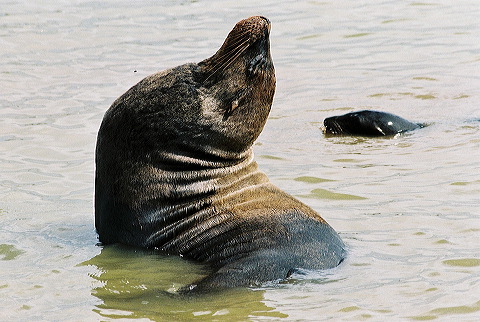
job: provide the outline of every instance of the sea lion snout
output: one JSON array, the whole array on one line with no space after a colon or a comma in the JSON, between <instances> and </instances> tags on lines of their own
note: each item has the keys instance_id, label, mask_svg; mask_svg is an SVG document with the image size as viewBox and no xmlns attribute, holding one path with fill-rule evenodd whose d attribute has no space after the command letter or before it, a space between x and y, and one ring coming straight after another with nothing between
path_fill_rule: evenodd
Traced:
<instances>
[{"instance_id":1,"label":"sea lion snout","mask_svg":"<svg viewBox=\"0 0 480 322\"><path fill-rule=\"evenodd\" d=\"M253 16L240 21L236 25L232 31L233 32L243 32L248 33L252 36L257 35L261 36L262 33L266 33L266 36L268 36L270 32L271 28L271 23L269 19L265 17L261 16ZM256 40L254 37L252 40Z\"/></svg>"},{"instance_id":2,"label":"sea lion snout","mask_svg":"<svg viewBox=\"0 0 480 322\"><path fill-rule=\"evenodd\" d=\"M337 117L335 116L324 119L324 122L325 132L329 134L337 134L342 133L341 131L341 127L337 122Z\"/></svg>"}]
</instances>

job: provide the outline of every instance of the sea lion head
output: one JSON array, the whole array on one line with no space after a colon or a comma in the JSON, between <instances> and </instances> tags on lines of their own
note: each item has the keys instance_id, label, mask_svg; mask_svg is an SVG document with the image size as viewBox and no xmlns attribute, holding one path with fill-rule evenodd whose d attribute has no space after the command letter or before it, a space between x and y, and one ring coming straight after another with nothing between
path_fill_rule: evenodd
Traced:
<instances>
[{"instance_id":1,"label":"sea lion head","mask_svg":"<svg viewBox=\"0 0 480 322\"><path fill-rule=\"evenodd\" d=\"M270 21L266 18L258 15L239 21L228 35L220 49L211 57L199 63L199 69L203 78L204 94L202 98L202 111L204 118L203 122L209 123L214 133L211 140L215 142L215 148L226 152L241 153L249 149L262 130L270 110L275 90L275 73L270 51L269 35L270 31Z\"/></svg>"},{"instance_id":2,"label":"sea lion head","mask_svg":"<svg viewBox=\"0 0 480 322\"><path fill-rule=\"evenodd\" d=\"M269 43L270 21L263 17L256 16L238 22L229 34L220 49L211 57L196 64L192 63L185 64L148 76L131 88L114 102L104 117L97 137L97 172L100 177L115 177L124 172L133 172L122 168L142 167L150 165L156 168L183 169L220 168L237 163L250 157L250 148L262 130L269 113L275 90L275 74L270 52Z\"/></svg>"},{"instance_id":3,"label":"sea lion head","mask_svg":"<svg viewBox=\"0 0 480 322\"><path fill-rule=\"evenodd\" d=\"M368 110L363 110L361 111L353 112L338 116L329 117L324 120L325 132L327 134L340 135L357 135L374 137L377 136L388 136L413 130L422 127L423 125L411 122L393 114L384 112Z\"/></svg>"},{"instance_id":4,"label":"sea lion head","mask_svg":"<svg viewBox=\"0 0 480 322\"><path fill-rule=\"evenodd\" d=\"M324 120L325 132L329 134L355 135L364 132L370 134L378 132L374 122L372 122L371 118L365 116L364 113L358 112L353 112L342 115L329 117Z\"/></svg>"}]
</instances>

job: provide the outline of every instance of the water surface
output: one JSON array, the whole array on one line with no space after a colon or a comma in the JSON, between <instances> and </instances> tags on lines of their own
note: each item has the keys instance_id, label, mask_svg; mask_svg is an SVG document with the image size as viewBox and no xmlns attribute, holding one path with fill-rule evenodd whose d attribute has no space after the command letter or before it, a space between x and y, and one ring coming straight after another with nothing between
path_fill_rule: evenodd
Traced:
<instances>
[{"instance_id":1,"label":"water surface","mask_svg":"<svg viewBox=\"0 0 480 322\"><path fill-rule=\"evenodd\" d=\"M1 320L113 320L118 318L146 320L396 320L480 320L480 72L480 5L477 0L420 2L410 1L168 1L76 1L62 2L4 1L0 9L0 292ZM271 42L278 83L271 116L254 149L259 164L275 184L314 208L338 231L349 247L349 258L337 269L294 276L287 281L254 289L242 289L198 299L177 298L173 291L204 274L204 267L176 258L167 258L154 253L119 247L100 248L93 225L94 150L97 130L108 106L123 92L149 74L187 62L197 62L215 53L236 21L257 14L266 15L272 22ZM429 123L426 128L393 138L324 137L320 127L325 117L367 108L394 113L415 122Z\"/></svg>"}]
</instances>

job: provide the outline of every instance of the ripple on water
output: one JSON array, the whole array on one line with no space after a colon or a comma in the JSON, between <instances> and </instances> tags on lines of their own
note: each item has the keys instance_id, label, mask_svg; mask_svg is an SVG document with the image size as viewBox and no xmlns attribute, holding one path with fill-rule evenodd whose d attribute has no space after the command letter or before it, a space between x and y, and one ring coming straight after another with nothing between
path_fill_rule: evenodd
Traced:
<instances>
[{"instance_id":1,"label":"ripple on water","mask_svg":"<svg viewBox=\"0 0 480 322\"><path fill-rule=\"evenodd\" d=\"M423 315L413 316L409 318L416 320L434 320L439 318L443 316L460 315L461 316L467 314L471 314L475 313L480 312L480 301L477 302L470 305L466 305L447 307L442 307L434 309Z\"/></svg>"},{"instance_id":2,"label":"ripple on water","mask_svg":"<svg viewBox=\"0 0 480 322\"><path fill-rule=\"evenodd\" d=\"M339 193L334 192L324 189L319 188L311 190L310 194L303 195L299 195L299 197L308 198L319 199L340 200L365 200L368 198L364 197L355 195Z\"/></svg>"},{"instance_id":3,"label":"ripple on water","mask_svg":"<svg viewBox=\"0 0 480 322\"><path fill-rule=\"evenodd\" d=\"M448 266L461 267L479 267L480 265L480 259L478 258L461 258L463 259L458 259L444 260L442 263Z\"/></svg>"}]
</instances>

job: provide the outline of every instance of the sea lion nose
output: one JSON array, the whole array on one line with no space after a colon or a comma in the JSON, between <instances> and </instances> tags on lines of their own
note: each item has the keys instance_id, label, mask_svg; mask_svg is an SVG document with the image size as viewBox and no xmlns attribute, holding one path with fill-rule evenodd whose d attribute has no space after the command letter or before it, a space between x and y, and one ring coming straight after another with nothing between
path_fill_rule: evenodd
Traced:
<instances>
[{"instance_id":1,"label":"sea lion nose","mask_svg":"<svg viewBox=\"0 0 480 322\"><path fill-rule=\"evenodd\" d=\"M260 16L258 17L266 21L266 22L269 26L271 23L269 19L263 16Z\"/></svg>"},{"instance_id":2,"label":"sea lion nose","mask_svg":"<svg viewBox=\"0 0 480 322\"><path fill-rule=\"evenodd\" d=\"M259 18L263 19L267 26L268 32L270 32L271 28L271 23L269 19L263 16L259 16Z\"/></svg>"}]
</instances>

